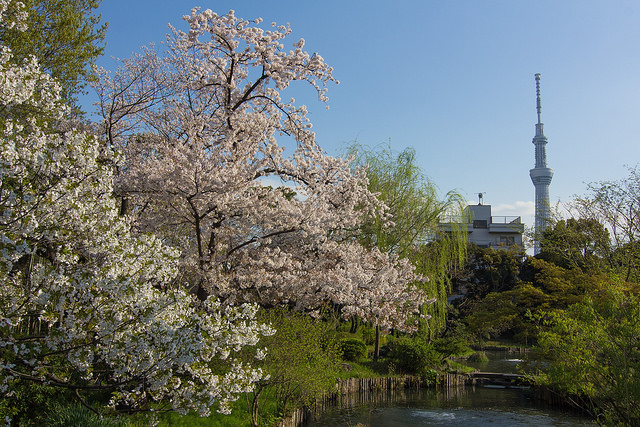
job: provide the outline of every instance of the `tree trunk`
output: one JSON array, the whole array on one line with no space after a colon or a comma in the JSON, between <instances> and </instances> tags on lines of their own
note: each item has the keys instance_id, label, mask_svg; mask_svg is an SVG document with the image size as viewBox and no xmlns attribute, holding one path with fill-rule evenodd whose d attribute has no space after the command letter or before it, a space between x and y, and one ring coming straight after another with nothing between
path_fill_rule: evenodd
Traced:
<instances>
[{"instance_id":1,"label":"tree trunk","mask_svg":"<svg viewBox=\"0 0 640 427\"><path fill-rule=\"evenodd\" d=\"M125 216L127 213L128 212L129 200L127 197L123 196L121 198L121 203L119 212L119 216Z\"/></svg>"},{"instance_id":2,"label":"tree trunk","mask_svg":"<svg viewBox=\"0 0 640 427\"><path fill-rule=\"evenodd\" d=\"M351 318L351 324L350 333L354 334L357 332L359 324L358 318L354 316L354 317Z\"/></svg>"},{"instance_id":3,"label":"tree trunk","mask_svg":"<svg viewBox=\"0 0 640 427\"><path fill-rule=\"evenodd\" d=\"M379 359L380 345L380 330L378 325L376 325L375 348L374 346L374 361L376 361Z\"/></svg>"},{"instance_id":4,"label":"tree trunk","mask_svg":"<svg viewBox=\"0 0 640 427\"><path fill-rule=\"evenodd\" d=\"M251 412L252 426L254 427L258 427L259 404L259 397L262 391L263 391L263 387L262 385L258 385L253 398L251 406Z\"/></svg>"}]
</instances>

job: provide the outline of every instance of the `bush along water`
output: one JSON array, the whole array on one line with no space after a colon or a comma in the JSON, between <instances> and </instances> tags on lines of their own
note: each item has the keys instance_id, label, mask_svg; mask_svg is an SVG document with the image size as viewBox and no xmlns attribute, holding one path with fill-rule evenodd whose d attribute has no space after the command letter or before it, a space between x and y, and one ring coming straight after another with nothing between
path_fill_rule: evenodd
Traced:
<instances>
[{"instance_id":1,"label":"bush along water","mask_svg":"<svg viewBox=\"0 0 640 427\"><path fill-rule=\"evenodd\" d=\"M367 356L367 345L361 340L354 338L348 338L341 341L342 356L344 360L349 361L356 362L363 359Z\"/></svg>"}]
</instances>

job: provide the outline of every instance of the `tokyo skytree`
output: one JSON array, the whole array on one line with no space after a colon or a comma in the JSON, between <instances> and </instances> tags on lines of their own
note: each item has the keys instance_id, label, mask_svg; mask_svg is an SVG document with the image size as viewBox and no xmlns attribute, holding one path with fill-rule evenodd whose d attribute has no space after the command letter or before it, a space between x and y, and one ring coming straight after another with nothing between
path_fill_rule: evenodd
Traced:
<instances>
[{"instance_id":1,"label":"tokyo skytree","mask_svg":"<svg viewBox=\"0 0 640 427\"><path fill-rule=\"evenodd\" d=\"M541 235L548 225L551 216L550 209L549 186L552 180L553 174L553 169L547 167L546 150L547 138L544 134L543 125L541 121L540 73L535 74L537 101L537 122L535 126L535 135L532 141L535 147L535 167L530 170L530 176L535 188L535 221L534 254L540 253L540 241Z\"/></svg>"}]
</instances>

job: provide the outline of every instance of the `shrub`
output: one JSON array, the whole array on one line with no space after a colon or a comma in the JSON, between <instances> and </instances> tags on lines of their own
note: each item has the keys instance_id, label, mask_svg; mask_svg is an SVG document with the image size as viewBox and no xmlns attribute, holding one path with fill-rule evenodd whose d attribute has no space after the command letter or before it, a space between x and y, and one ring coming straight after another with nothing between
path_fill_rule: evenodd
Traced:
<instances>
[{"instance_id":1,"label":"shrub","mask_svg":"<svg viewBox=\"0 0 640 427\"><path fill-rule=\"evenodd\" d=\"M438 376L438 372L436 370L432 369L425 369L421 374L422 381L423 381L425 385L429 386L433 386L436 384Z\"/></svg>"},{"instance_id":2,"label":"shrub","mask_svg":"<svg viewBox=\"0 0 640 427\"><path fill-rule=\"evenodd\" d=\"M365 343L358 339L352 338L350 339L345 339L341 341L342 356L344 360L353 361L357 361L367 356L367 347Z\"/></svg>"},{"instance_id":3,"label":"shrub","mask_svg":"<svg viewBox=\"0 0 640 427\"><path fill-rule=\"evenodd\" d=\"M365 344L369 345L373 345L375 342L376 336L376 332L375 328L368 326L363 326L361 329L362 338Z\"/></svg>"},{"instance_id":4,"label":"shrub","mask_svg":"<svg viewBox=\"0 0 640 427\"><path fill-rule=\"evenodd\" d=\"M469 356L468 360L474 362L476 362L485 363L489 361L488 357L484 351L479 351Z\"/></svg>"},{"instance_id":5,"label":"shrub","mask_svg":"<svg viewBox=\"0 0 640 427\"><path fill-rule=\"evenodd\" d=\"M45 421L45 425L53 427L83 426L88 427L120 427L125 425L125 419L105 417L100 417L85 407L78 404L74 405L56 406Z\"/></svg>"},{"instance_id":6,"label":"shrub","mask_svg":"<svg viewBox=\"0 0 640 427\"><path fill-rule=\"evenodd\" d=\"M267 349L267 354L260 367L271 377L260 382L251 395L250 409L254 425L273 425L274 418L288 415L296 408L310 405L323 394L333 391L339 374L341 361L340 354L340 343L336 340L334 332L325 322L315 321L310 316L299 313L293 313L283 308L259 311L259 319L265 323L269 324L277 331L274 335L263 338L259 344ZM274 407L266 406L268 399L273 399ZM251 352L247 350L247 356L253 358Z\"/></svg>"},{"instance_id":7,"label":"shrub","mask_svg":"<svg viewBox=\"0 0 640 427\"><path fill-rule=\"evenodd\" d=\"M442 356L444 358L452 356L465 356L473 353L473 350L468 346L467 342L462 339L455 337L448 337L444 338L441 338L434 341L433 346Z\"/></svg>"},{"instance_id":8,"label":"shrub","mask_svg":"<svg viewBox=\"0 0 640 427\"><path fill-rule=\"evenodd\" d=\"M398 370L405 373L413 373L421 375L430 369L439 367L442 362L441 356L432 345L418 339L402 338L393 341L388 344L389 357L395 364Z\"/></svg>"}]
</instances>

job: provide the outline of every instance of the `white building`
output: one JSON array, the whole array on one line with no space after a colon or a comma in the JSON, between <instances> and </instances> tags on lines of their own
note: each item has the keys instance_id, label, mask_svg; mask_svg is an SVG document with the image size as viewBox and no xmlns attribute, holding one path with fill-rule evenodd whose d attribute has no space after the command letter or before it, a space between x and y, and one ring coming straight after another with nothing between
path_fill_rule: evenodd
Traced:
<instances>
[{"instance_id":1,"label":"white building","mask_svg":"<svg viewBox=\"0 0 640 427\"><path fill-rule=\"evenodd\" d=\"M456 229L466 230L468 234L468 241L484 248L505 249L515 246L523 247L523 243L522 238L524 230L524 225L521 221L521 217L517 216L491 216L491 205L484 205L480 203L477 205L470 205L465 208L464 217L455 219L455 220L450 219L446 222L441 222L439 225L440 230L446 232L451 232Z\"/></svg>"}]
</instances>

